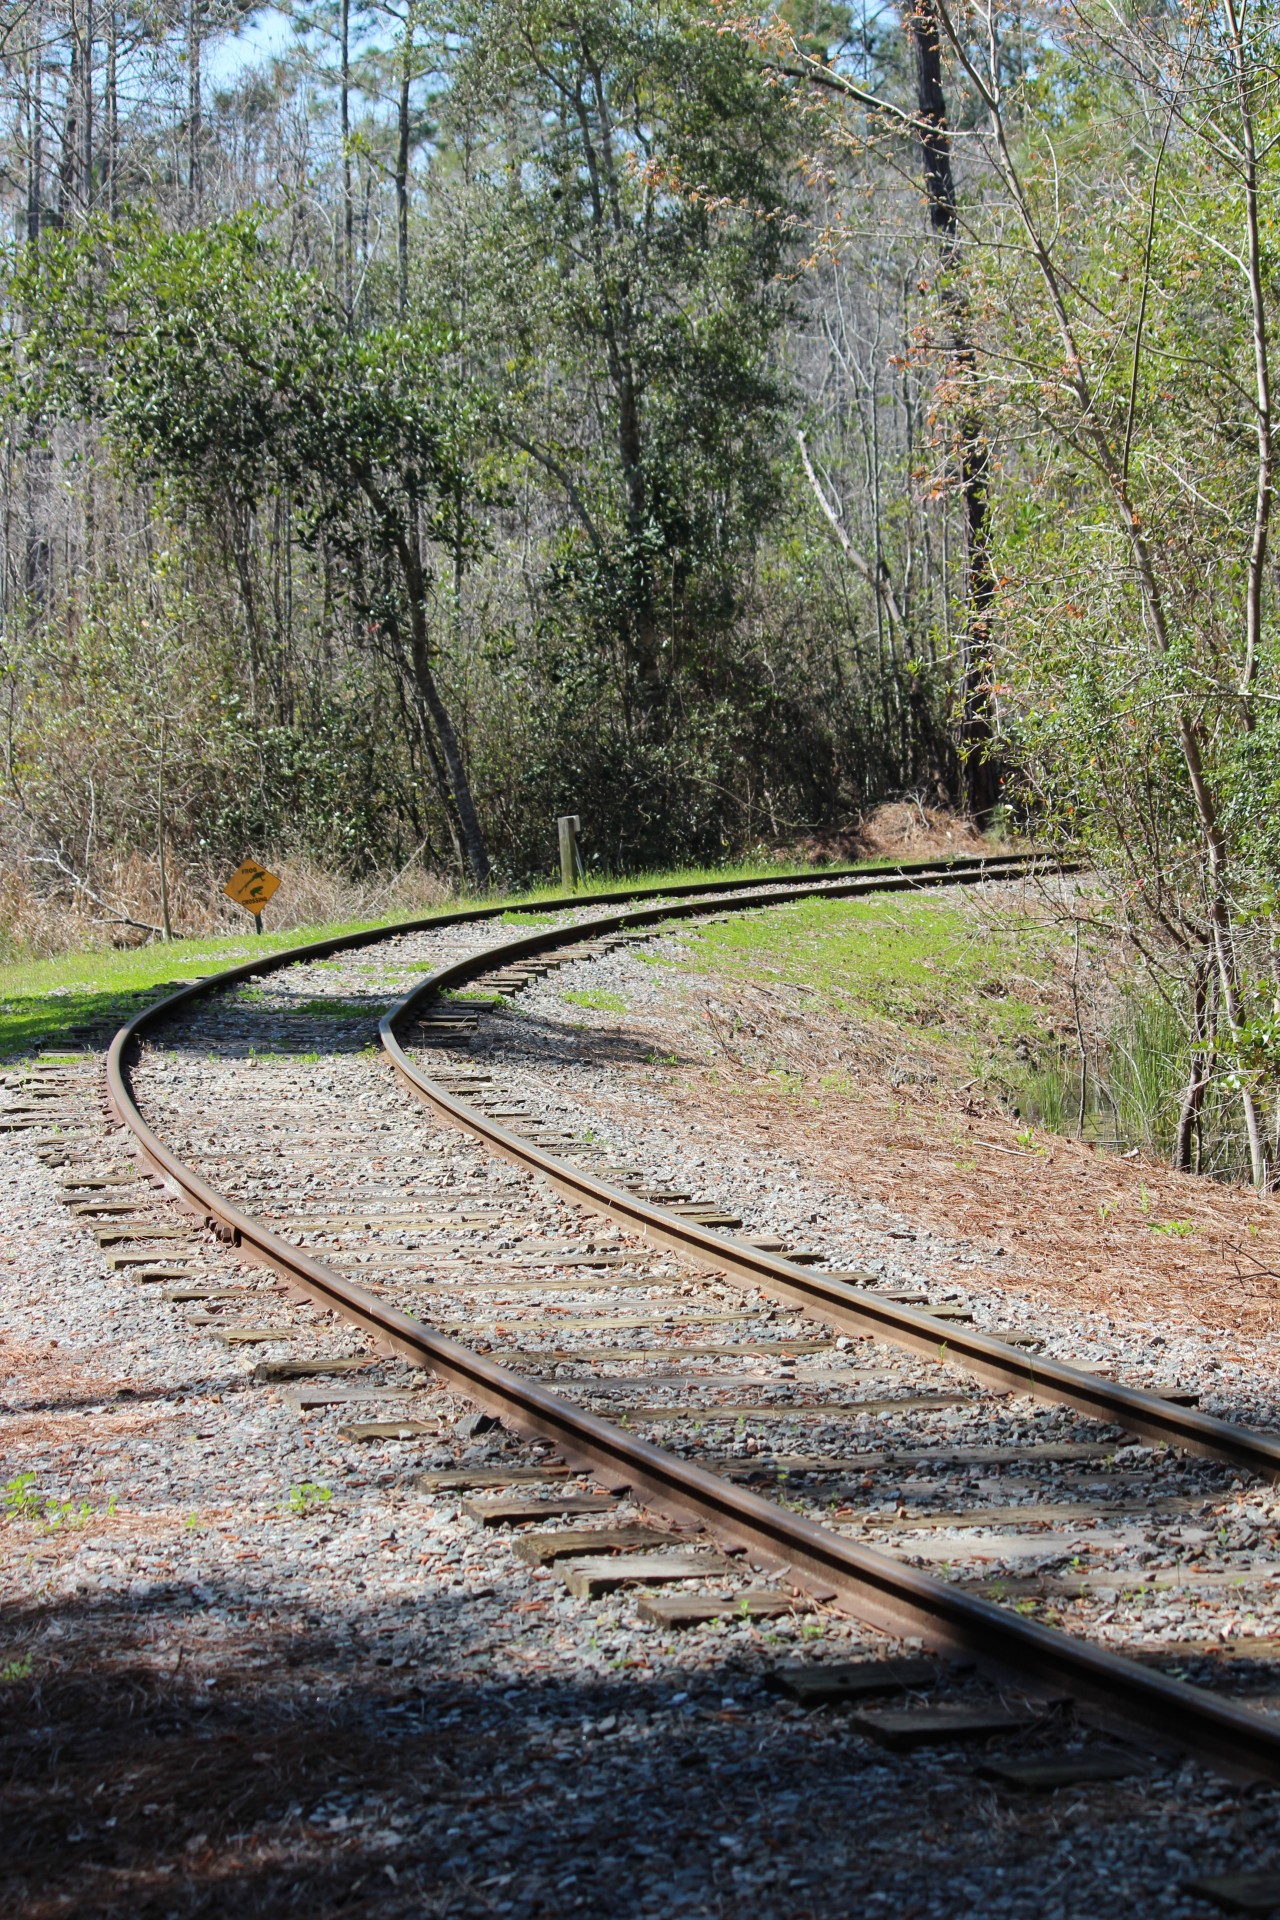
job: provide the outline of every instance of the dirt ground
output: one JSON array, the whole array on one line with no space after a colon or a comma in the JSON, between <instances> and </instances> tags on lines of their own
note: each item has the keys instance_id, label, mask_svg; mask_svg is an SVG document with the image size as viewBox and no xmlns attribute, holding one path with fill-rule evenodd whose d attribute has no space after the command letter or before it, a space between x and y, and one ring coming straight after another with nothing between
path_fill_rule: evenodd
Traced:
<instances>
[{"instance_id":1,"label":"dirt ground","mask_svg":"<svg viewBox=\"0 0 1280 1920\"><path fill-rule=\"evenodd\" d=\"M1084 1309L1245 1338L1274 1331L1280 1311L1280 1207L1252 1191L1181 1174L1137 1153L1124 1157L1037 1128L1028 1147L1025 1126L982 1095L939 1073L936 1081L912 1084L885 1048L851 1049L844 1022L807 1012L803 1041L789 1024L784 1041L790 1063L810 1084L803 1094L740 1058L703 1066L688 1064L689 1012L672 1014L666 1038L672 1053L683 1049L686 1063L669 1073L682 1101L726 1147L733 1139L754 1154L763 1144L810 1159L816 1174L890 1208L906 1221L1006 1252L1020 1293L1062 1303L1065 1292ZM845 1090L816 1084L838 1056ZM752 1009L757 1022L779 1017ZM652 1018L644 1035L653 1048Z\"/></svg>"}]
</instances>

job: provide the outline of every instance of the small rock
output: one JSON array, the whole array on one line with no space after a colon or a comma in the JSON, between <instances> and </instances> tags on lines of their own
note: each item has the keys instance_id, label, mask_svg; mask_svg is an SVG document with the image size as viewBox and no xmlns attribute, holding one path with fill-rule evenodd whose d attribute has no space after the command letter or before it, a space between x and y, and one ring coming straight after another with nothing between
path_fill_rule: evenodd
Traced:
<instances>
[{"instance_id":1,"label":"small rock","mask_svg":"<svg viewBox=\"0 0 1280 1920\"><path fill-rule=\"evenodd\" d=\"M468 1438L488 1434L501 1428L502 1423L499 1417L481 1411L477 1411L466 1416L456 1424L455 1431L460 1437Z\"/></svg>"}]
</instances>

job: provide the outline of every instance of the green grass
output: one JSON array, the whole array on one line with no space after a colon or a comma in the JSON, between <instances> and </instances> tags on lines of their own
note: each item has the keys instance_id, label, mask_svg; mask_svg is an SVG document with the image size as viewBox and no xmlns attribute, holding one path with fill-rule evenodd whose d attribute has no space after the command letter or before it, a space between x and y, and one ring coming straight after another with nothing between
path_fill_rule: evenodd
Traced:
<instances>
[{"instance_id":1,"label":"green grass","mask_svg":"<svg viewBox=\"0 0 1280 1920\"><path fill-rule=\"evenodd\" d=\"M627 1012L627 1003L621 995L604 989L589 989L585 990L566 992L562 997L567 1001L580 1006L588 1010L623 1015Z\"/></svg>"},{"instance_id":2,"label":"green grass","mask_svg":"<svg viewBox=\"0 0 1280 1920\"><path fill-rule=\"evenodd\" d=\"M0 1054L19 1053L35 1045L59 1042L75 1026L107 1017L125 1019L143 996L148 996L169 983L230 967L240 961L329 934L354 930L343 926L267 934L158 943L129 950L73 954L50 959L13 963L0 967Z\"/></svg>"},{"instance_id":3,"label":"green grass","mask_svg":"<svg viewBox=\"0 0 1280 1920\"><path fill-rule=\"evenodd\" d=\"M1186 1030L1175 1009L1154 992L1129 991L1124 998L1110 1037L1108 1083L1115 1109L1118 1138L1127 1146L1133 1144L1166 1159L1172 1150L1190 1059Z\"/></svg>"},{"instance_id":4,"label":"green grass","mask_svg":"<svg viewBox=\"0 0 1280 1920\"><path fill-rule=\"evenodd\" d=\"M962 1037L970 1044L1007 1047L1020 1037L1035 1037L1044 1023L1037 988L1052 971L1051 944L1037 926L997 938L955 904L900 898L857 901L810 901L700 928L688 936L690 967L735 978L784 983L797 991L787 1010L803 1012L806 1000L916 1030L921 1036L944 1042Z\"/></svg>"},{"instance_id":5,"label":"green grass","mask_svg":"<svg viewBox=\"0 0 1280 1920\"><path fill-rule=\"evenodd\" d=\"M1074 1122L1078 1111L1079 1087L1079 1072L1057 1059L1033 1068L1026 1075L1022 1088L1021 1109L1027 1117L1050 1131L1063 1132Z\"/></svg>"},{"instance_id":6,"label":"green grass","mask_svg":"<svg viewBox=\"0 0 1280 1920\"><path fill-rule=\"evenodd\" d=\"M897 897L844 902L809 901L684 932L680 967L790 991L775 1004L789 1014L828 1009L869 1028L891 1026L909 1051L912 1038L929 1043L940 1066L944 1060L1023 1119L1049 1132L1082 1133L1102 1145L1169 1158L1191 1056L1178 1014L1156 994L1131 984L1122 996L1103 1050L1102 1084L1090 1066L1082 1115L1080 1065L1064 997L1064 933L1050 924L1009 915L997 931L955 898ZM1203 1165L1219 1172L1243 1172L1229 1104L1215 1087L1206 1098L1203 1116ZM1152 1231L1182 1238L1185 1222L1153 1222ZM819 1088L833 1091L837 1083L826 1075ZM1034 1133L1018 1136L1033 1151Z\"/></svg>"},{"instance_id":7,"label":"green grass","mask_svg":"<svg viewBox=\"0 0 1280 1920\"><path fill-rule=\"evenodd\" d=\"M126 1019L146 997L169 983L217 971L258 955L310 941L384 924L378 920L355 923L175 941L122 950L96 951L0 965L0 1058L67 1039L70 1029L90 1021ZM727 884L805 869L765 862L648 872L625 877L593 873L578 890L580 899L625 887L692 885L710 880ZM559 884L550 883L509 897L511 913L523 916L515 924L534 925L547 916L537 914L540 904L560 895ZM447 911L501 903L501 897L462 896ZM874 860L868 868L894 863ZM824 869L820 862L811 869L816 874Z\"/></svg>"}]
</instances>

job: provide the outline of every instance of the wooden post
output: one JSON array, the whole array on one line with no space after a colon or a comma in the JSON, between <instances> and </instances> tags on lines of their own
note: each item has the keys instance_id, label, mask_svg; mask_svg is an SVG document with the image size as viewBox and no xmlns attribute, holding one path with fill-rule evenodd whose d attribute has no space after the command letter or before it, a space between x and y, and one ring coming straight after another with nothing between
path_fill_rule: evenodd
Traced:
<instances>
[{"instance_id":1,"label":"wooden post","mask_svg":"<svg viewBox=\"0 0 1280 1920\"><path fill-rule=\"evenodd\" d=\"M580 828L579 815L559 817L557 821L562 884L565 892L574 892L576 888L578 866L577 835Z\"/></svg>"}]
</instances>

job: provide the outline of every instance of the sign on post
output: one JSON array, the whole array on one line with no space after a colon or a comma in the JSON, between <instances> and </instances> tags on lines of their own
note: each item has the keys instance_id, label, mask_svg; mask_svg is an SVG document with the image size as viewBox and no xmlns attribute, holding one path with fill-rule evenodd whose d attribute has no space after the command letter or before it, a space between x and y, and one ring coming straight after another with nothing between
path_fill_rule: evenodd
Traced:
<instances>
[{"instance_id":1,"label":"sign on post","mask_svg":"<svg viewBox=\"0 0 1280 1920\"><path fill-rule=\"evenodd\" d=\"M254 915L256 931L260 934L262 930L261 917L262 910L281 885L281 878L254 861L246 858L224 887L224 894Z\"/></svg>"}]
</instances>

